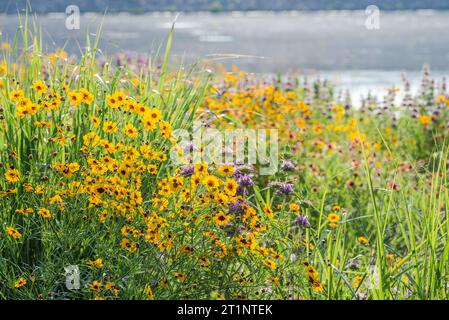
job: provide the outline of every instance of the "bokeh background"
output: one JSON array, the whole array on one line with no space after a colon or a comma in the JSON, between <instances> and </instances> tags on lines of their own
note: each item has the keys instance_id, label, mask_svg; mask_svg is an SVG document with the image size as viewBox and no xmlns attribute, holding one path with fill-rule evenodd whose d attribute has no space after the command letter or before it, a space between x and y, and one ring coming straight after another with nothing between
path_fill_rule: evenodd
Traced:
<instances>
[{"instance_id":1,"label":"bokeh background","mask_svg":"<svg viewBox=\"0 0 449 320\"><path fill-rule=\"evenodd\" d=\"M101 48L103 55L125 52L129 54L155 54L167 37L175 17L179 14L175 27L172 60L188 64L205 61L222 64L227 67L235 65L249 72L269 74L295 72L314 77L325 77L332 80L341 88L349 88L355 97L370 91L381 93L387 88L401 82L401 73L405 72L415 88L419 83L420 71L425 63L429 65L435 77L441 78L449 73L449 1L429 1L411 0L407 1L325 0L291 0L271 1L211 0L189 1L172 0L156 1L142 0L120 1L95 0L91 1L59 0L52 1L36 0L1 0L0 5L0 30L3 40L12 38L20 26L17 13L24 13L27 6L42 27L43 39L49 50L61 47L73 54L77 54L84 47L86 34L95 35L99 25L103 22ZM69 30L65 29L66 9L71 4L80 8L80 30ZM379 29L368 29L365 24L369 15L364 11L370 4L379 7Z\"/></svg>"}]
</instances>

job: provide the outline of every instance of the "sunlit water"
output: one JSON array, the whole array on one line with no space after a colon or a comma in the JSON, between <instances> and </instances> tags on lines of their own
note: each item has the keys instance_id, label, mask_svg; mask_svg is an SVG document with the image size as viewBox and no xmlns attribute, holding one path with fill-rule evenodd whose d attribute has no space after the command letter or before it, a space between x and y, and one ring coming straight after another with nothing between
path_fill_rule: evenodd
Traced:
<instances>
[{"instance_id":1,"label":"sunlit water","mask_svg":"<svg viewBox=\"0 0 449 320\"><path fill-rule=\"evenodd\" d=\"M203 60L219 62L227 66L236 65L248 71L268 74L299 70L303 74L314 74L335 80L339 88L350 88L354 99L370 90L376 94L383 94L389 86L400 84L400 72L406 71L415 88L419 83L420 71L424 63L429 64L435 76L440 78L449 72L449 12L422 11L414 12L380 12L380 30L370 30L365 27L366 14L362 11L334 11L330 12L295 12L273 13L268 12L213 14L207 13L181 14L176 21L172 52L173 59L182 59L187 63ZM141 15L124 14L108 15L104 17L100 47L105 54L121 51L155 53L167 37L175 15L168 13L156 13ZM76 53L85 45L85 36L88 31L93 36L104 16L87 12L80 17L80 30L66 30L65 25L65 14L56 13L37 17L42 27L45 42L49 49L64 46L69 52ZM3 40L12 38L17 29L18 21L16 16L0 15L0 28Z\"/></svg>"}]
</instances>

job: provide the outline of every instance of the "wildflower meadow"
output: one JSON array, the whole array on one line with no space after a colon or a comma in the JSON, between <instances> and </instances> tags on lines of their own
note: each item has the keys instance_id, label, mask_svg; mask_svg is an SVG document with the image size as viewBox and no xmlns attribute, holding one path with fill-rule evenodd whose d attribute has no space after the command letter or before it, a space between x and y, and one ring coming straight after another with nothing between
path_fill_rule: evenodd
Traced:
<instances>
[{"instance_id":1,"label":"wildflower meadow","mask_svg":"<svg viewBox=\"0 0 449 320\"><path fill-rule=\"evenodd\" d=\"M98 59L100 32L86 35L86 45L75 58L62 49L50 52L42 41L38 25L29 24L26 15L14 39L2 39L0 54L0 299L297 299L301 300L352 299L447 299L449 295L449 207L448 173L449 97L444 79L434 79L425 66L418 94L411 92L407 76L384 97L366 96L357 109L345 95L339 95L330 81L290 75L253 75L239 69L200 64L176 66L170 62L171 32L157 55L141 57L117 55ZM235 159L236 139L227 144L194 139L196 126L221 134L232 133L243 142L243 157ZM398 93L403 95L401 103L393 103ZM251 130L246 138L239 130Z\"/></svg>"}]
</instances>

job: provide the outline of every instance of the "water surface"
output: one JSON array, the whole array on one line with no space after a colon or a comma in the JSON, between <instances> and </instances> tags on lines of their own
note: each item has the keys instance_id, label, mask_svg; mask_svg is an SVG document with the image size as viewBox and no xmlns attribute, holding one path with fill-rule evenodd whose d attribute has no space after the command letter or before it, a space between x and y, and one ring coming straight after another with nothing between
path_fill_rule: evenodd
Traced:
<instances>
[{"instance_id":1,"label":"water surface","mask_svg":"<svg viewBox=\"0 0 449 320\"><path fill-rule=\"evenodd\" d=\"M367 87L380 91L400 81L400 71L407 71L414 83L418 81L420 68L427 62L439 77L447 74L449 69L449 12L433 11L380 12L380 30L368 30L365 26L366 14L362 11L325 11L321 12L286 12L280 13L262 12L215 14L207 13L181 14L176 22L172 54L174 59L184 59L186 64L204 59L229 66L236 65L250 72L267 73L282 73L291 70L300 70L303 74L312 73L317 69L318 74L335 79L340 86L352 88L355 95L366 92ZM175 14L171 13L154 13L139 15L123 13L104 16L103 28L100 47L105 54L123 51L154 53L168 36ZM103 18L100 14L86 13L81 16L80 30L66 30L65 25L65 14L55 13L37 17L44 34L44 41L50 49L64 46L69 52L76 53L84 46L86 33L94 34ZM0 15L0 28L3 39L11 38L18 28L17 16Z\"/></svg>"}]
</instances>

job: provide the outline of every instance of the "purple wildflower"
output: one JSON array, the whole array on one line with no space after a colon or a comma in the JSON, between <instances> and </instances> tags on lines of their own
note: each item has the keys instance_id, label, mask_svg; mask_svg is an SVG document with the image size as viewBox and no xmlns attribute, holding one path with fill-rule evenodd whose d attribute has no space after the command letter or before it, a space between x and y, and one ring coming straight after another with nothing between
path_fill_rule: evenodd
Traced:
<instances>
[{"instance_id":1,"label":"purple wildflower","mask_svg":"<svg viewBox=\"0 0 449 320\"><path fill-rule=\"evenodd\" d=\"M293 193L294 191L293 184L289 183L274 182L270 182L268 185L268 186L276 188L278 193L280 193L284 195L288 195Z\"/></svg>"},{"instance_id":2,"label":"purple wildflower","mask_svg":"<svg viewBox=\"0 0 449 320\"><path fill-rule=\"evenodd\" d=\"M289 183L283 183L282 185L281 183L279 190L282 194L287 195L288 195L294 192L293 184Z\"/></svg>"},{"instance_id":3,"label":"purple wildflower","mask_svg":"<svg viewBox=\"0 0 449 320\"><path fill-rule=\"evenodd\" d=\"M310 224L307 216L299 214L296 218L296 224L301 227L308 227Z\"/></svg>"},{"instance_id":4,"label":"purple wildflower","mask_svg":"<svg viewBox=\"0 0 449 320\"><path fill-rule=\"evenodd\" d=\"M359 300L366 300L368 296L366 293L359 293L358 296Z\"/></svg>"},{"instance_id":5,"label":"purple wildflower","mask_svg":"<svg viewBox=\"0 0 449 320\"><path fill-rule=\"evenodd\" d=\"M241 174L237 179L237 184L238 182L239 186L246 187L250 187L254 184L250 176L246 174Z\"/></svg>"},{"instance_id":6,"label":"purple wildflower","mask_svg":"<svg viewBox=\"0 0 449 320\"><path fill-rule=\"evenodd\" d=\"M189 176L194 174L194 166L192 165L188 165L190 166L184 166L182 169L180 174L183 176Z\"/></svg>"},{"instance_id":7,"label":"purple wildflower","mask_svg":"<svg viewBox=\"0 0 449 320\"><path fill-rule=\"evenodd\" d=\"M248 206L250 205L247 201L239 199L235 201L230 203L229 203L228 207L229 209L229 213L243 213L243 205L247 205Z\"/></svg>"},{"instance_id":8,"label":"purple wildflower","mask_svg":"<svg viewBox=\"0 0 449 320\"><path fill-rule=\"evenodd\" d=\"M232 213L242 213L242 200L238 200L234 202L231 202L229 205L229 212Z\"/></svg>"},{"instance_id":9,"label":"purple wildflower","mask_svg":"<svg viewBox=\"0 0 449 320\"><path fill-rule=\"evenodd\" d=\"M282 170L285 171L293 171L295 168L295 166L291 160L282 160L281 167Z\"/></svg>"}]
</instances>

